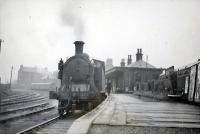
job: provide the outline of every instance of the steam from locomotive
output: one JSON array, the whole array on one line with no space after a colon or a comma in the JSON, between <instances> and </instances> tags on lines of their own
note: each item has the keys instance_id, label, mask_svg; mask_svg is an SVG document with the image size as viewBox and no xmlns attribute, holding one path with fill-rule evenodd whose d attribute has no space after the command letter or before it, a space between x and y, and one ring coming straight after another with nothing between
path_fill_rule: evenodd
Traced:
<instances>
[{"instance_id":1,"label":"steam from locomotive","mask_svg":"<svg viewBox=\"0 0 200 134\"><path fill-rule=\"evenodd\" d=\"M61 19L63 24L72 28L75 36L78 39L82 39L84 32L84 24L81 13L82 12L81 8L81 4L79 3L82 1L66 1L66 4L64 1L64 6L61 12Z\"/></svg>"}]
</instances>

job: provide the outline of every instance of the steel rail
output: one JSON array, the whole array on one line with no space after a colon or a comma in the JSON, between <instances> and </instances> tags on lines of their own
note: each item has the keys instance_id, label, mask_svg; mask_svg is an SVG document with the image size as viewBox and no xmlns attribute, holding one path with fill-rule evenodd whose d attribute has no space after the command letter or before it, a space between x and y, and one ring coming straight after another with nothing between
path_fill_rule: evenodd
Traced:
<instances>
[{"instance_id":1,"label":"steel rail","mask_svg":"<svg viewBox=\"0 0 200 134\"><path fill-rule=\"evenodd\" d=\"M4 114L8 114L14 112L27 110L32 109L34 108L43 106L48 105L48 102L44 102L44 103L35 104L22 107L18 108L13 108L15 109L11 108L9 109L4 111L0 111L0 115Z\"/></svg>"},{"instance_id":2,"label":"steel rail","mask_svg":"<svg viewBox=\"0 0 200 134\"><path fill-rule=\"evenodd\" d=\"M40 100L44 100L48 98L49 97L45 97L37 96L39 97L29 98L28 98L16 101L12 101L5 103L1 103L0 106L4 106L9 105L23 103L32 102Z\"/></svg>"},{"instance_id":3,"label":"steel rail","mask_svg":"<svg viewBox=\"0 0 200 134\"><path fill-rule=\"evenodd\" d=\"M57 116L41 123L31 127L23 130L15 134L28 134L32 132L37 129L41 128L41 127L49 124L59 119L59 116Z\"/></svg>"},{"instance_id":4,"label":"steel rail","mask_svg":"<svg viewBox=\"0 0 200 134\"><path fill-rule=\"evenodd\" d=\"M4 103L12 101L17 101L22 99L23 98L24 99L36 97L41 96L39 95L32 94L31 96L31 94L29 95L17 96L17 97L10 99L11 98L7 99L0 100L2 101L0 102Z\"/></svg>"},{"instance_id":5,"label":"steel rail","mask_svg":"<svg viewBox=\"0 0 200 134\"><path fill-rule=\"evenodd\" d=\"M31 115L38 113L40 113L44 111L50 110L55 108L55 106L52 106L42 109L37 110L32 112L28 112L24 114L19 115L15 115L11 117L12 116L8 117L5 117L1 119L0 120L0 124L1 122L5 122L11 120L12 120L23 117Z\"/></svg>"}]
</instances>

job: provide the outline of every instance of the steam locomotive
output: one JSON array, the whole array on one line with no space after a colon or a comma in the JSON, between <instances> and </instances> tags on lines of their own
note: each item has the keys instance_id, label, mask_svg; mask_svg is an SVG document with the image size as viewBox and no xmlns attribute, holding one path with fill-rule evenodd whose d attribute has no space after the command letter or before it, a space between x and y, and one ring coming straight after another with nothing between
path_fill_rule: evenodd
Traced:
<instances>
[{"instance_id":1,"label":"steam locomotive","mask_svg":"<svg viewBox=\"0 0 200 134\"><path fill-rule=\"evenodd\" d=\"M58 111L61 117L62 116L71 112L72 112L77 109L89 110L91 109L100 103L105 97L105 65L103 61L92 59L91 61L86 53L83 53L83 49L84 43L83 41L76 41L74 42L75 46L75 55L71 57L64 63L62 59L60 61L58 65L59 72L58 73L58 77L61 81L61 85L58 89L58 91L51 91L50 94L50 99L57 99L59 102L58 107Z\"/></svg>"}]
</instances>

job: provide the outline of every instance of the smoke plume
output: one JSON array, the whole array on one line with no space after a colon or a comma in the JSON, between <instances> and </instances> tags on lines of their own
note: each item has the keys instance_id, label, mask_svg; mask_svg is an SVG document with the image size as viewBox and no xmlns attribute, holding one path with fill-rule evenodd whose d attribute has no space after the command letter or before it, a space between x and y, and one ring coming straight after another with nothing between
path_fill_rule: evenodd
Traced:
<instances>
[{"instance_id":1,"label":"smoke plume","mask_svg":"<svg viewBox=\"0 0 200 134\"><path fill-rule=\"evenodd\" d=\"M81 5L82 5L81 1L78 0L78 1L69 0L69 2L68 0L66 4L65 2L63 9L62 7L61 16L62 22L63 24L72 28L74 32L75 36L76 39L78 40L82 40L82 39L84 32L84 26L82 18L82 13L81 15L82 10L83 10Z\"/></svg>"}]
</instances>

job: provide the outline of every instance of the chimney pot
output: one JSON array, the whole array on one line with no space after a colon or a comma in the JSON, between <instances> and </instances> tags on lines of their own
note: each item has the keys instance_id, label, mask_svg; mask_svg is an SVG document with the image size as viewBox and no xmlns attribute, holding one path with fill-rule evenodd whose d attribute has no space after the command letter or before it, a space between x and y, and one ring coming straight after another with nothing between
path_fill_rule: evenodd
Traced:
<instances>
[{"instance_id":1,"label":"chimney pot","mask_svg":"<svg viewBox=\"0 0 200 134\"><path fill-rule=\"evenodd\" d=\"M136 61L142 60L142 55L143 57L142 50L143 49L138 49L138 52L136 54Z\"/></svg>"},{"instance_id":2,"label":"chimney pot","mask_svg":"<svg viewBox=\"0 0 200 134\"><path fill-rule=\"evenodd\" d=\"M127 65L128 65L132 64L132 60L131 55L128 55Z\"/></svg>"}]
</instances>

